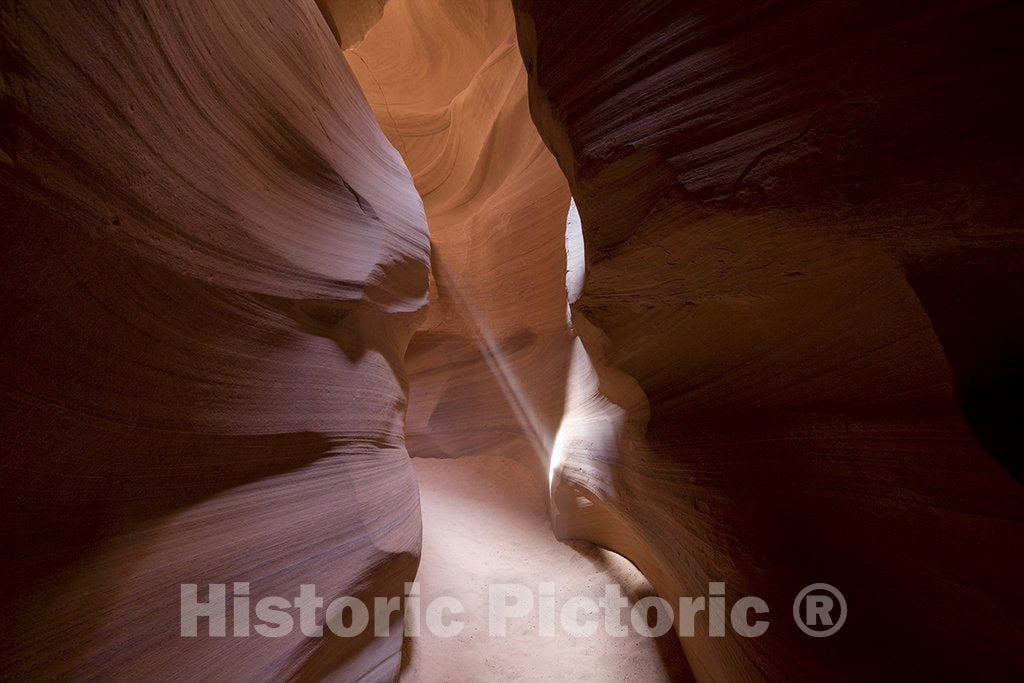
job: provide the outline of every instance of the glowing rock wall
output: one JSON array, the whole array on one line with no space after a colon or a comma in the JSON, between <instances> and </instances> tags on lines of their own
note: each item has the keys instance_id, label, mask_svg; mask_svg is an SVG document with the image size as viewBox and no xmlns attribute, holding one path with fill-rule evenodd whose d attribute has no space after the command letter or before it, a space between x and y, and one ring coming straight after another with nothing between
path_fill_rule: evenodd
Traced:
<instances>
[{"instance_id":1,"label":"glowing rock wall","mask_svg":"<svg viewBox=\"0 0 1024 683\"><path fill-rule=\"evenodd\" d=\"M433 245L432 300L428 321L414 337L407 360L410 373L409 448L412 455L438 457L496 453L525 458L546 467L548 451L563 410L571 337L566 324L565 221L569 200L567 184L529 117L525 71L516 44L514 16L506 0L437 3L432 0L390 0L380 22L346 56L365 91L384 132L405 158L424 203Z\"/></svg>"}]
</instances>

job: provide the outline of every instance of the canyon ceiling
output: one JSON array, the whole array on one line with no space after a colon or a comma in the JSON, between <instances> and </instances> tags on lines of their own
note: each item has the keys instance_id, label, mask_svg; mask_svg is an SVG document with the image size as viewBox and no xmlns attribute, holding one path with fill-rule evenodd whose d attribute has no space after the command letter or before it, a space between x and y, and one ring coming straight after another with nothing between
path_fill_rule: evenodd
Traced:
<instances>
[{"instance_id":1,"label":"canyon ceiling","mask_svg":"<svg viewBox=\"0 0 1024 683\"><path fill-rule=\"evenodd\" d=\"M4 597L0 666L9 678L394 680L401 666L402 615L394 612L386 637L180 638L179 584L251 583L253 593L287 595L304 583L331 597L400 597L417 574L422 536L419 493L410 458L510 457L535 471L556 537L589 541L627 556L671 604L724 581L729 601L749 594L786 607L802 586L821 580L842 588L852 612L841 634L810 639L780 612L762 638L710 637L706 626L680 641L697 680L1020 679L1024 498L1019 457L1024 448L1024 244L1019 105L1021 6L1002 2L680 2L676 0L250 0L56 3L24 0L0 7L2 22L2 400ZM579 213L583 240L566 227L571 195Z\"/></svg>"}]
</instances>

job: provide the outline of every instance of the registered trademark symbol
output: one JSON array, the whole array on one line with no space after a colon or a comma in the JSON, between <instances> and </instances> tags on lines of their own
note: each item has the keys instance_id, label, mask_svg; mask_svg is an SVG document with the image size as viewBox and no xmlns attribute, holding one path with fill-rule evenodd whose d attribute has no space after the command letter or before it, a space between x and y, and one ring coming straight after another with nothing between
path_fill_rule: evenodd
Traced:
<instances>
[{"instance_id":1,"label":"registered trademark symbol","mask_svg":"<svg viewBox=\"0 0 1024 683\"><path fill-rule=\"evenodd\" d=\"M844 625L847 615L847 603L842 593L832 585L825 583L814 583L804 588L796 597L793 604L793 617L798 627L806 634L818 638L830 636L838 631Z\"/></svg>"}]
</instances>

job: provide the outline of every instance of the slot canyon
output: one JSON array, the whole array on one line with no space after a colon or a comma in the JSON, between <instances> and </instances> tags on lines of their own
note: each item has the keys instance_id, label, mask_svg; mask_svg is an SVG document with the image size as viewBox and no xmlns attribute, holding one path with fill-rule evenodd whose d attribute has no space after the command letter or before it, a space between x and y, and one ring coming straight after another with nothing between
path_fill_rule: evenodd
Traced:
<instances>
[{"instance_id":1,"label":"slot canyon","mask_svg":"<svg viewBox=\"0 0 1024 683\"><path fill-rule=\"evenodd\" d=\"M1024 67L1024 4L994 0L784 2L779 0L10 0L0 5L2 90L2 498L3 588L0 669L2 680L668 681L1024 680L1024 488L1024 244L1019 79ZM610 627L610 588L616 588L621 630Z\"/></svg>"}]
</instances>

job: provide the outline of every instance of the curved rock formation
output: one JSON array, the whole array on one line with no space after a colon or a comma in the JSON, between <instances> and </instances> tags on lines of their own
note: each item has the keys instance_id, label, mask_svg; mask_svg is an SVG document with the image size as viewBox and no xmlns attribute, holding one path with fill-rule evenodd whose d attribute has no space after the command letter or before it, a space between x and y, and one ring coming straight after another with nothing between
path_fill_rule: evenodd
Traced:
<instances>
[{"instance_id":1,"label":"curved rock formation","mask_svg":"<svg viewBox=\"0 0 1024 683\"><path fill-rule=\"evenodd\" d=\"M575 0L515 0L520 45L530 78L531 113L569 181L581 215L589 265L584 292L572 310L587 354L577 351L567 415L556 445L552 489L558 534L591 540L630 556L667 599L707 594L709 582L725 581L728 599L757 594L774 607L770 629L761 638L709 637L706 614L698 614L696 636L682 639L695 674L703 680L917 677L1018 677L1021 537L1024 495L1009 473L1020 442L1021 253L1020 194L1009 190L1022 166L1008 83L1022 66L1009 26L1020 26L1020 9L997 3L686 3L649 0L629 4ZM851 608L841 634L821 641L801 634L786 613L800 588L820 580L841 588Z\"/></svg>"},{"instance_id":2,"label":"curved rock formation","mask_svg":"<svg viewBox=\"0 0 1024 683\"><path fill-rule=\"evenodd\" d=\"M294 596L300 583L315 583L321 597L399 595L416 570L420 541L419 497L403 442L405 347L426 306L429 248L422 206L402 160L383 136L313 0L259 2L98 3L77 9L40 2L15 3L2 8L4 115L2 154L4 235L2 395L4 591L8 612L2 639L4 675L16 678L264 678L270 674L310 679L330 674L388 679L397 672L402 629L394 620L390 638L306 638L297 627L285 638L179 638L179 584L196 583L204 603L207 584L247 582L253 601L264 595Z\"/></svg>"},{"instance_id":3,"label":"curved rock formation","mask_svg":"<svg viewBox=\"0 0 1024 683\"><path fill-rule=\"evenodd\" d=\"M514 16L506 0L439 3L429 0L390 0L382 19L347 56L386 135L403 155L423 200L431 232L433 271L432 303L427 321L413 339L408 360L411 393L408 430L410 452L418 456L456 456L492 452L518 458L533 451L546 469L547 453L561 416L571 337L566 327L565 218L569 200L566 182L530 120L526 92L526 75L516 45Z\"/></svg>"},{"instance_id":4,"label":"curved rock formation","mask_svg":"<svg viewBox=\"0 0 1024 683\"><path fill-rule=\"evenodd\" d=\"M0 368L3 578L8 615L0 633L0 670L9 678L394 680L400 666L400 612L391 613L384 636L308 637L297 624L283 637L179 637L182 584L224 584L231 595L294 597L300 584L314 584L322 599L396 597L416 574L422 542L419 499L410 456L492 455L473 461L418 463L430 477L465 470L489 483L458 481L428 492L428 504L459 491L480 535L488 502L517 505L526 462L548 476L548 508L557 536L592 541L630 557L671 605L723 581L728 603L755 594L771 605L770 628L759 638L711 634L706 610L682 643L697 680L779 680L937 678L1020 680L1024 506L1021 476L1024 309L1020 128L1012 83L1019 81L1021 8L982 0L786 3L571 0L184 0L61 4L24 0L0 7L2 279ZM790 619L793 596L815 581L841 588L850 609L844 630L828 639L808 638ZM564 553L566 565L593 579L586 558ZM228 598L227 632L248 631ZM570 188L580 212L566 227Z\"/></svg>"},{"instance_id":5,"label":"curved rock formation","mask_svg":"<svg viewBox=\"0 0 1024 683\"><path fill-rule=\"evenodd\" d=\"M324 17L342 48L348 48L359 43L364 37L366 33L381 17L387 0L315 0L320 8Z\"/></svg>"}]
</instances>

